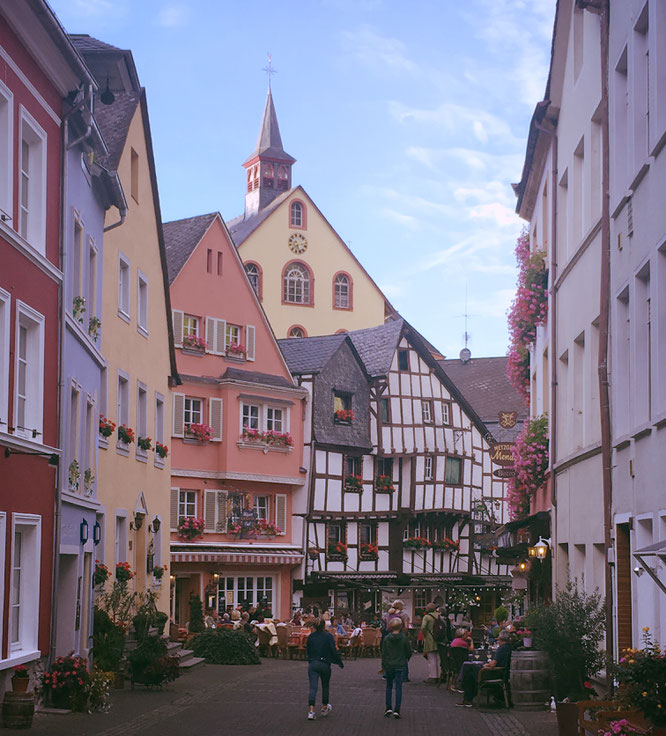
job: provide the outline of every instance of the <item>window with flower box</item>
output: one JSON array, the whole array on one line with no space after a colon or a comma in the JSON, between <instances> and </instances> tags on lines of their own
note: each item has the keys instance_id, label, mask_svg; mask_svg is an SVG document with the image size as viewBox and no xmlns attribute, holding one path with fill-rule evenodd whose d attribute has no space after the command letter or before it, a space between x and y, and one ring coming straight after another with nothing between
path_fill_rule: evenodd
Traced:
<instances>
[{"instance_id":1,"label":"window with flower box","mask_svg":"<svg viewBox=\"0 0 666 736\"><path fill-rule=\"evenodd\" d=\"M346 456L344 459L344 469L343 486L345 491L356 492L362 492L363 488L362 467L362 457L352 456Z\"/></svg>"},{"instance_id":2,"label":"window with flower box","mask_svg":"<svg viewBox=\"0 0 666 736\"><path fill-rule=\"evenodd\" d=\"M361 559L370 560L376 560L378 556L377 539L377 528L376 524L370 523L363 523L359 525L359 535L358 539L359 545L358 551Z\"/></svg>"},{"instance_id":3,"label":"window with flower box","mask_svg":"<svg viewBox=\"0 0 666 736\"><path fill-rule=\"evenodd\" d=\"M327 557L331 560L339 560L346 559L347 555L346 534L346 525L342 522L332 522L327 524L326 530L327 540Z\"/></svg>"},{"instance_id":4,"label":"window with flower box","mask_svg":"<svg viewBox=\"0 0 666 736\"><path fill-rule=\"evenodd\" d=\"M202 423L202 407L203 403L202 399L190 397L186 396L184 404L184 421L185 425L198 424Z\"/></svg>"},{"instance_id":5,"label":"window with flower box","mask_svg":"<svg viewBox=\"0 0 666 736\"><path fill-rule=\"evenodd\" d=\"M337 424L351 424L353 420L354 416L352 408L352 394L344 392L336 391L334 393L333 405L334 411L334 422Z\"/></svg>"},{"instance_id":6,"label":"window with flower box","mask_svg":"<svg viewBox=\"0 0 666 736\"><path fill-rule=\"evenodd\" d=\"M230 346L234 344L239 346L241 342L241 326L227 323L225 333L225 349L229 350Z\"/></svg>"},{"instance_id":7,"label":"window with flower box","mask_svg":"<svg viewBox=\"0 0 666 736\"><path fill-rule=\"evenodd\" d=\"M257 521L270 521L269 505L270 497L265 495L263 496L254 496L254 509Z\"/></svg>"},{"instance_id":8,"label":"window with flower box","mask_svg":"<svg viewBox=\"0 0 666 736\"><path fill-rule=\"evenodd\" d=\"M294 444L289 431L290 412L287 406L275 406L274 403L280 403L279 400L266 399L266 403L242 402L241 407L240 442L242 446L266 446L270 449L283 448L289 448Z\"/></svg>"}]
</instances>

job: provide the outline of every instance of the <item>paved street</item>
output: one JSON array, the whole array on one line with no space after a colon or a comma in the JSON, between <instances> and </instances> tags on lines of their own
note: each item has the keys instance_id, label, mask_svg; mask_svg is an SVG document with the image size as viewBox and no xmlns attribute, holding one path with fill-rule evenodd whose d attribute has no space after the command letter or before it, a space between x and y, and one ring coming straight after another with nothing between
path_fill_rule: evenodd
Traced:
<instances>
[{"instance_id":1,"label":"paved street","mask_svg":"<svg viewBox=\"0 0 666 736\"><path fill-rule=\"evenodd\" d=\"M376 734L443 732L457 736L556 736L555 718L547 712L490 711L486 712L454 707L460 696L423 683L426 674L425 661L416 655L412 661L413 681L404 685L402 721L383 719L384 701L383 682L378 675L379 659L350 660L342 671L334 667L331 690L332 714L326 719L307 722L306 663L264 659L260 666L229 667L207 665L183 677L162 691L126 690L113 692L113 707L110 713L90 716L75 714L65 716L36 714L32 733L53 736L131 736L135 734L173 736L193 733L197 736L215 736L232 731L235 736L296 736L312 732L350 736L372 736ZM5 734L22 733L26 731L3 730Z\"/></svg>"}]
</instances>

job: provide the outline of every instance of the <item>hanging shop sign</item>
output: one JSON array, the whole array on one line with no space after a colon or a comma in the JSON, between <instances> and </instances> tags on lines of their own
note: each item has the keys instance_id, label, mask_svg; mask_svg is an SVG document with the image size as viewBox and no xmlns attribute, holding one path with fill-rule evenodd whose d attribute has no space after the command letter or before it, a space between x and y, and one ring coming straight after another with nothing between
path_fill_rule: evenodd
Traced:
<instances>
[{"instance_id":1,"label":"hanging shop sign","mask_svg":"<svg viewBox=\"0 0 666 736\"><path fill-rule=\"evenodd\" d=\"M493 471L493 475L498 478L512 478L516 476L516 472L514 468L501 468Z\"/></svg>"},{"instance_id":2,"label":"hanging shop sign","mask_svg":"<svg viewBox=\"0 0 666 736\"><path fill-rule=\"evenodd\" d=\"M496 464L505 467L513 467L514 463L514 457L513 453L514 443L506 442L501 442L493 445L491 449L491 461Z\"/></svg>"},{"instance_id":3,"label":"hanging shop sign","mask_svg":"<svg viewBox=\"0 0 666 736\"><path fill-rule=\"evenodd\" d=\"M498 416L499 420L500 427L506 429L510 429L516 426L517 420L517 411L500 411Z\"/></svg>"}]
</instances>

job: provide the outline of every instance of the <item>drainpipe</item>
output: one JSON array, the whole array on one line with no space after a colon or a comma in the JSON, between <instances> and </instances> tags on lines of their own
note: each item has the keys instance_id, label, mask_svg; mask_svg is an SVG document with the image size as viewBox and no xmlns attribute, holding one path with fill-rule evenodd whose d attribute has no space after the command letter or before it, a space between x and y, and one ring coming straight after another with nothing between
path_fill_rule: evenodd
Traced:
<instances>
[{"instance_id":1,"label":"drainpipe","mask_svg":"<svg viewBox=\"0 0 666 736\"><path fill-rule=\"evenodd\" d=\"M550 447L549 451L550 461L551 503L552 507L551 526L551 539L553 540L551 548L551 595L554 594L554 588L557 577L554 572L556 557L554 553L557 543L557 532L555 521L557 504L556 485L556 478L554 465L557 454L557 367L558 363L557 354L557 290L555 286L557 275L557 255L556 251L558 206L557 198L558 184L558 136L554 133L552 141L552 164L551 205L552 211L551 220L550 277L551 281L550 302L550 338L549 359L551 375L550 400Z\"/></svg>"},{"instance_id":2,"label":"drainpipe","mask_svg":"<svg viewBox=\"0 0 666 736\"><path fill-rule=\"evenodd\" d=\"M120 208L120 220L108 226L104 227L103 233L105 233L118 227L122 225L125 221L127 213L127 207Z\"/></svg>"}]
</instances>

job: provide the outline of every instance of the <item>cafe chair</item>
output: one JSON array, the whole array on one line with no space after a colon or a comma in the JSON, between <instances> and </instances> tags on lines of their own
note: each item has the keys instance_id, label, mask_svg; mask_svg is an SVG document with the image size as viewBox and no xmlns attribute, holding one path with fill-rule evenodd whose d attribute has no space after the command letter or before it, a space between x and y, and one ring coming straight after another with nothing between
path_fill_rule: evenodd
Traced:
<instances>
[{"instance_id":1,"label":"cafe chair","mask_svg":"<svg viewBox=\"0 0 666 736\"><path fill-rule=\"evenodd\" d=\"M483 669L479 671L478 680L477 706L481 705L481 696L483 691L486 690L486 705L489 705L489 691L492 690L496 691L501 689L506 709L511 708L509 684L509 673L510 669L508 665L507 667L497 667L490 669Z\"/></svg>"},{"instance_id":2,"label":"cafe chair","mask_svg":"<svg viewBox=\"0 0 666 736\"><path fill-rule=\"evenodd\" d=\"M463 663L468 660L469 650L463 647L449 647L449 675L447 683L447 689L451 691L458 689L457 682Z\"/></svg>"}]
</instances>

